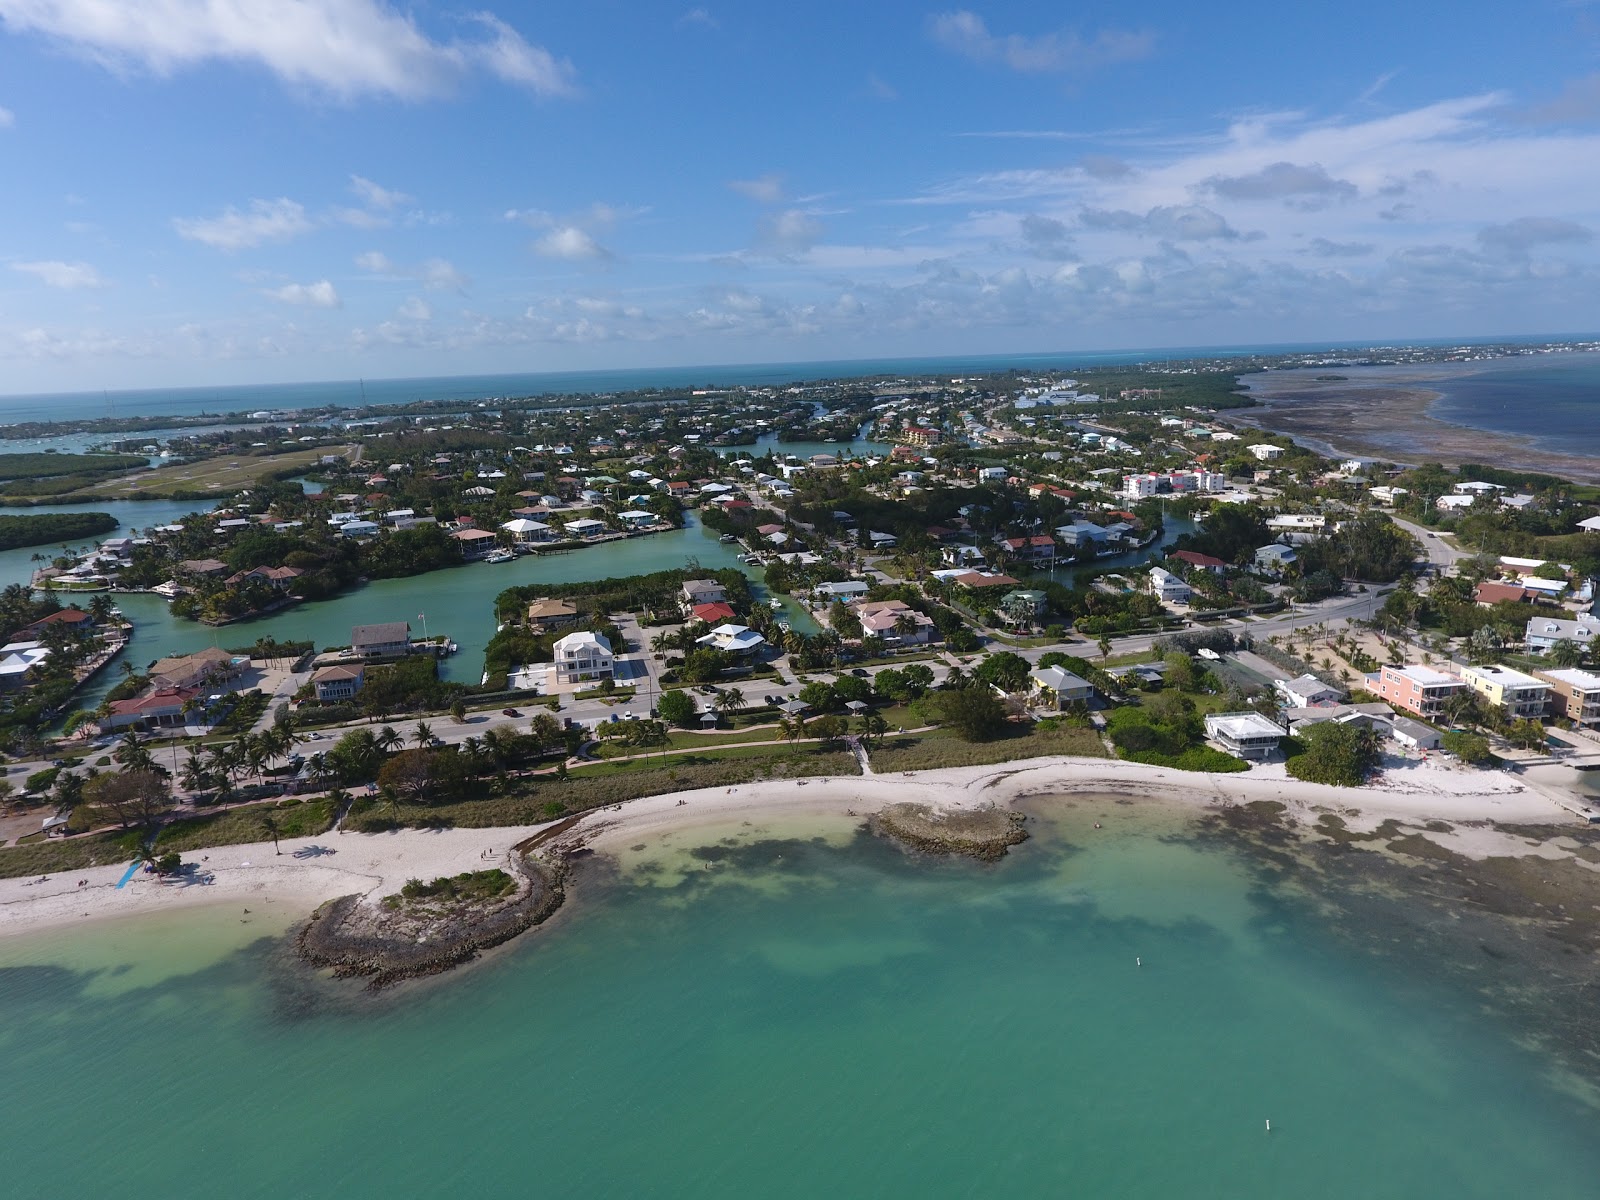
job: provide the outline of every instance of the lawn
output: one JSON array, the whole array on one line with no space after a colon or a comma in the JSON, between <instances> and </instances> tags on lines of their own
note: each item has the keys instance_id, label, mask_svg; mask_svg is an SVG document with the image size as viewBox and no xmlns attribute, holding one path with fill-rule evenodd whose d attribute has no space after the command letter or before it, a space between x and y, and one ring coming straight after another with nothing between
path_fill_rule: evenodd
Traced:
<instances>
[{"instance_id":1,"label":"lawn","mask_svg":"<svg viewBox=\"0 0 1600 1200\"><path fill-rule=\"evenodd\" d=\"M134 855L132 847L139 835L110 832L67 840L56 839L0 850L0 878L15 878L60 873L95 866L132 862Z\"/></svg>"},{"instance_id":2,"label":"lawn","mask_svg":"<svg viewBox=\"0 0 1600 1200\"><path fill-rule=\"evenodd\" d=\"M282 804L268 803L244 806L212 814L175 820L163 828L156 840L157 851L189 851L218 846L253 843L271 840L261 827L262 818L270 814L278 824L280 839L319 835L330 830L333 819L329 804L323 797L303 800L295 799Z\"/></svg>"}]
</instances>

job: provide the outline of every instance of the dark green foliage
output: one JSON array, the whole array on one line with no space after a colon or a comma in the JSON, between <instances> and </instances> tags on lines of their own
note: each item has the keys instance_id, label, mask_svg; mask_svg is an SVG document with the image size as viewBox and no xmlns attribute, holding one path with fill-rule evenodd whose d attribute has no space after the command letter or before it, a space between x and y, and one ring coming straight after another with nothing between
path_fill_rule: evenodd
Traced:
<instances>
[{"instance_id":1,"label":"dark green foliage","mask_svg":"<svg viewBox=\"0 0 1600 1200\"><path fill-rule=\"evenodd\" d=\"M680 727L690 727L698 723L698 709L692 697L680 690L664 692L657 703L657 710L662 719Z\"/></svg>"},{"instance_id":2,"label":"dark green foliage","mask_svg":"<svg viewBox=\"0 0 1600 1200\"><path fill-rule=\"evenodd\" d=\"M1326 721L1309 726L1298 736L1305 750L1288 758L1288 773L1304 781L1344 787L1360 787L1378 763L1380 754L1377 734L1369 728Z\"/></svg>"},{"instance_id":3,"label":"dark green foliage","mask_svg":"<svg viewBox=\"0 0 1600 1200\"><path fill-rule=\"evenodd\" d=\"M409 881L402 887L400 895L408 900L433 899L456 902L479 902L497 899L512 894L516 888L515 880L503 870L496 868L475 872L465 872L453 877L440 877L427 884L415 878Z\"/></svg>"},{"instance_id":4,"label":"dark green foliage","mask_svg":"<svg viewBox=\"0 0 1600 1200\"><path fill-rule=\"evenodd\" d=\"M1339 577L1391 583L1410 571L1422 552L1417 541L1381 513L1367 512L1346 521L1331 535L1302 547L1299 552L1299 564L1303 576L1325 570Z\"/></svg>"},{"instance_id":5,"label":"dark green foliage","mask_svg":"<svg viewBox=\"0 0 1600 1200\"><path fill-rule=\"evenodd\" d=\"M1006 714L1001 700L987 687L974 686L938 693L930 698L931 707L940 722L952 729L965 740L974 742L991 740L999 735L1006 727Z\"/></svg>"},{"instance_id":6,"label":"dark green foliage","mask_svg":"<svg viewBox=\"0 0 1600 1200\"><path fill-rule=\"evenodd\" d=\"M1441 745L1443 750L1468 764L1481 765L1491 761L1494 757L1487 739L1483 735L1458 731L1450 731L1442 734Z\"/></svg>"},{"instance_id":7,"label":"dark green foliage","mask_svg":"<svg viewBox=\"0 0 1600 1200\"><path fill-rule=\"evenodd\" d=\"M114 530L120 524L114 516L101 512L26 515L0 515L0 551L14 548L79 542Z\"/></svg>"}]
</instances>

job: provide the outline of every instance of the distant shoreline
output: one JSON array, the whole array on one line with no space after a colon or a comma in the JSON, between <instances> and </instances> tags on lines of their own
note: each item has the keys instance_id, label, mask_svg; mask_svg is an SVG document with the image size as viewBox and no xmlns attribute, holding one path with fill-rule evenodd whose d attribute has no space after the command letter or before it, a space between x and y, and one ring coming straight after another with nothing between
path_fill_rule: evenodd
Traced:
<instances>
[{"instance_id":1,"label":"distant shoreline","mask_svg":"<svg viewBox=\"0 0 1600 1200\"><path fill-rule=\"evenodd\" d=\"M1600 456L1564 453L1543 448L1532 437L1456 423L1432 415L1436 404L1446 396L1430 384L1437 382L1438 372L1380 378L1317 378L1332 372L1308 369L1239 376L1239 384L1259 405L1229 412L1222 419L1236 425L1289 435L1307 447L1332 457L1359 457L1409 466L1424 462L1438 462L1448 466L1485 462L1501 468L1549 474L1584 483L1600 483Z\"/></svg>"}]
</instances>

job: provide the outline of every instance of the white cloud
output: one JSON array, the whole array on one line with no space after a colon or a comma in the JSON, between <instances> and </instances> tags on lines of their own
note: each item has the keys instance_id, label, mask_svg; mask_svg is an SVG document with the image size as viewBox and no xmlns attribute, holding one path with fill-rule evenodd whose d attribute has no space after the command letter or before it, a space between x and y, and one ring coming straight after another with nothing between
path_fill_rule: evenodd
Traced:
<instances>
[{"instance_id":1,"label":"white cloud","mask_svg":"<svg viewBox=\"0 0 1600 1200\"><path fill-rule=\"evenodd\" d=\"M0 128L12 128L15 124L15 115L13 111L0 105Z\"/></svg>"},{"instance_id":2,"label":"white cloud","mask_svg":"<svg viewBox=\"0 0 1600 1200\"><path fill-rule=\"evenodd\" d=\"M696 7L689 10L680 16L676 23L680 27L696 26L713 30L720 28L719 24L706 7Z\"/></svg>"},{"instance_id":3,"label":"white cloud","mask_svg":"<svg viewBox=\"0 0 1600 1200\"><path fill-rule=\"evenodd\" d=\"M83 262L51 261L20 262L10 264L13 270L33 276L49 287L65 290L93 289L108 286L93 266Z\"/></svg>"},{"instance_id":4,"label":"white cloud","mask_svg":"<svg viewBox=\"0 0 1600 1200\"><path fill-rule=\"evenodd\" d=\"M230 206L220 215L212 218L175 218L172 224L180 236L229 252L255 247L266 242L287 241L311 231L315 225L301 204L285 198L270 201L257 199L244 212Z\"/></svg>"},{"instance_id":5,"label":"white cloud","mask_svg":"<svg viewBox=\"0 0 1600 1200\"><path fill-rule=\"evenodd\" d=\"M1102 30L1088 41L1071 31L1030 36L1017 34L998 36L991 33L982 17L968 10L959 10L934 16L930 23L931 36L942 46L980 63L998 63L1018 72L1035 73L1074 71L1147 57L1153 50L1154 40L1149 33L1121 30Z\"/></svg>"},{"instance_id":6,"label":"white cloud","mask_svg":"<svg viewBox=\"0 0 1600 1200\"><path fill-rule=\"evenodd\" d=\"M275 289L269 289L265 294L283 303L307 307L330 309L341 306L341 300L333 284L325 279L307 284L291 283Z\"/></svg>"},{"instance_id":7,"label":"white cloud","mask_svg":"<svg viewBox=\"0 0 1600 1200\"><path fill-rule=\"evenodd\" d=\"M534 243L533 248L536 253L544 257L574 261L603 259L610 257L610 252L598 243L589 233L574 225L564 225L555 228Z\"/></svg>"},{"instance_id":8,"label":"white cloud","mask_svg":"<svg viewBox=\"0 0 1600 1200\"><path fill-rule=\"evenodd\" d=\"M412 197L400 191L387 189L376 183L360 175L352 174L350 178L350 188L362 201L369 208L387 211L412 202Z\"/></svg>"},{"instance_id":9,"label":"white cloud","mask_svg":"<svg viewBox=\"0 0 1600 1200\"><path fill-rule=\"evenodd\" d=\"M413 321L426 321L431 320L433 315L431 307L419 297L412 296L407 298L398 311L398 315L405 319Z\"/></svg>"},{"instance_id":10,"label":"white cloud","mask_svg":"<svg viewBox=\"0 0 1600 1200\"><path fill-rule=\"evenodd\" d=\"M764 203L779 203L784 197L783 177L776 173L768 173L757 178L746 180L730 180L728 186L734 191L751 199Z\"/></svg>"},{"instance_id":11,"label":"white cloud","mask_svg":"<svg viewBox=\"0 0 1600 1200\"><path fill-rule=\"evenodd\" d=\"M764 245L783 254L790 255L803 252L822 239L824 228L822 224L813 214L797 209L789 209L771 215L761 222L760 239Z\"/></svg>"},{"instance_id":12,"label":"white cloud","mask_svg":"<svg viewBox=\"0 0 1600 1200\"><path fill-rule=\"evenodd\" d=\"M42 35L111 70L141 69L160 75L209 62L243 63L263 67L289 85L340 98L370 95L415 99L444 94L475 73L486 72L542 95L571 95L575 89L572 64L529 42L502 20L485 12L473 16L489 35L475 40L439 41L422 32L414 18L381 0L233 0L0 0L0 17L11 31Z\"/></svg>"},{"instance_id":13,"label":"white cloud","mask_svg":"<svg viewBox=\"0 0 1600 1200\"><path fill-rule=\"evenodd\" d=\"M381 251L369 251L357 256L354 263L361 271L391 279L417 281L430 290L465 293L470 283L469 278L446 259L435 257L414 266L396 263Z\"/></svg>"},{"instance_id":14,"label":"white cloud","mask_svg":"<svg viewBox=\"0 0 1600 1200\"><path fill-rule=\"evenodd\" d=\"M1282 160L1245 175L1233 176L1216 176L1206 181L1206 185L1218 196L1234 200L1281 199L1296 197L1322 197L1334 199L1352 199L1358 194L1358 189L1348 181L1334 178L1319 164L1301 165Z\"/></svg>"}]
</instances>

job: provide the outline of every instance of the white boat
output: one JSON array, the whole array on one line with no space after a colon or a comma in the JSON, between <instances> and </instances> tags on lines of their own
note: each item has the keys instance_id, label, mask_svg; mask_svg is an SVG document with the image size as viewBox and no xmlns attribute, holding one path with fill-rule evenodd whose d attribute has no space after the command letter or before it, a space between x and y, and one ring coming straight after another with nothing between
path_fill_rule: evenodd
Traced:
<instances>
[{"instance_id":1,"label":"white boat","mask_svg":"<svg viewBox=\"0 0 1600 1200\"><path fill-rule=\"evenodd\" d=\"M783 606L782 601L775 599L771 599L768 602L768 607L775 611L781 610Z\"/></svg>"},{"instance_id":2,"label":"white boat","mask_svg":"<svg viewBox=\"0 0 1600 1200\"><path fill-rule=\"evenodd\" d=\"M732 543L737 540L736 536L732 534L724 534L719 537L719 542L726 544Z\"/></svg>"},{"instance_id":3,"label":"white boat","mask_svg":"<svg viewBox=\"0 0 1600 1200\"><path fill-rule=\"evenodd\" d=\"M516 558L515 552L508 550L502 549L491 552L485 557L484 561L488 563L498 563L512 561Z\"/></svg>"}]
</instances>

